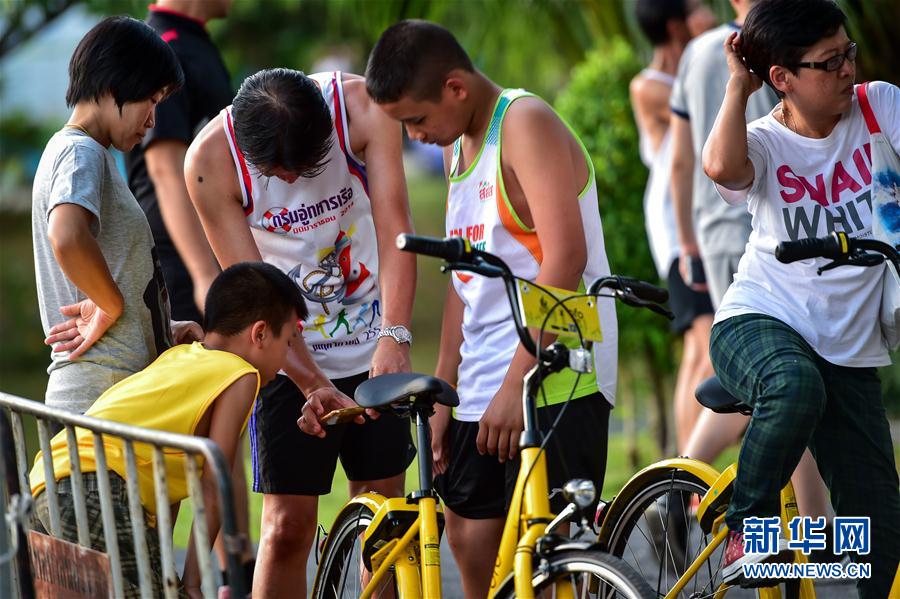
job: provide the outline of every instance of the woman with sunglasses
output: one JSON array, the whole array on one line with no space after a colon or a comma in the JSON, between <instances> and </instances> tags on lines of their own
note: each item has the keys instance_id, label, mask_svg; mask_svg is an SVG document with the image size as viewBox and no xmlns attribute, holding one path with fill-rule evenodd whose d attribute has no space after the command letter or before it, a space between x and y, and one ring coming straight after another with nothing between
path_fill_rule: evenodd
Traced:
<instances>
[{"instance_id":1,"label":"woman with sunglasses","mask_svg":"<svg viewBox=\"0 0 900 599\"><path fill-rule=\"evenodd\" d=\"M854 86L856 46L846 35L844 14L831 0L762 0L749 14L739 38L735 33L724 43L731 73L722 107L704 150L703 167L728 203L746 203L754 227L737 275L716 315L711 340L711 359L721 382L732 395L755 408L740 454L733 496L726 518L730 531L723 573L727 582L744 584L742 565L766 560L783 561L790 558L783 534L775 555L744 554L744 519L779 516L779 494L807 446L812 450L839 517L870 517L871 554L853 557L872 565L872 578L859 581L860 598L886 598L900 557L900 496L892 444L876 368L891 362L879 325L882 268L843 267L816 274L825 261L816 258L783 265L773 255L778 242L825 235L839 229L855 237L871 236L871 168L868 132L858 96L861 86ZM868 103L895 149L900 148L900 89L882 81L867 85ZM747 125L744 115L747 97L765 81L782 100L770 114Z\"/></svg>"}]
</instances>

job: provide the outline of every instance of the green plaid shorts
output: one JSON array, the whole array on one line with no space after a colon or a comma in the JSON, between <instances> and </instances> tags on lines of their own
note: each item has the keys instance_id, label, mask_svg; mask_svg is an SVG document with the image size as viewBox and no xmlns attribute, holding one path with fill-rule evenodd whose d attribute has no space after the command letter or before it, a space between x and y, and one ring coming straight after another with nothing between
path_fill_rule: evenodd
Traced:
<instances>
[{"instance_id":1,"label":"green plaid shorts","mask_svg":"<svg viewBox=\"0 0 900 599\"><path fill-rule=\"evenodd\" d=\"M744 517L767 517L780 515L779 490L787 483L805 448L809 447L830 493L837 516L858 516L871 518L871 553L858 559L872 564L872 578L859 581L860 598L885 599L900 560L900 490L889 426L882 398L881 384L875 368L857 368L834 365L823 358L793 329L779 320L759 314L745 314L719 322L712 329L710 353L713 365L724 389L753 408L753 414L741 447L737 476L726 519L729 529L741 529Z\"/></svg>"}]
</instances>

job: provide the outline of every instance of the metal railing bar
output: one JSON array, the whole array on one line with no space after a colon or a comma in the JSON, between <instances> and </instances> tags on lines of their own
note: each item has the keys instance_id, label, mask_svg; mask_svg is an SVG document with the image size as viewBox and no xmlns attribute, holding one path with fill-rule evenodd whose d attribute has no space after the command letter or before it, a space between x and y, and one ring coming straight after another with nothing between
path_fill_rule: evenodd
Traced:
<instances>
[{"instance_id":1,"label":"metal railing bar","mask_svg":"<svg viewBox=\"0 0 900 599\"><path fill-rule=\"evenodd\" d=\"M65 425L70 466L70 479L72 487L78 542L81 546L90 548L90 537L88 527L87 512L85 498L84 483L81 468L80 454L78 452L77 439L74 427L70 425Z\"/></svg>"},{"instance_id":2,"label":"metal railing bar","mask_svg":"<svg viewBox=\"0 0 900 599\"><path fill-rule=\"evenodd\" d=\"M106 552L110 560L110 568L113 579L113 591L115 597L122 597L124 593L124 587L120 554L118 545L117 530L114 514L106 455L102 434L94 432L93 437L96 466L96 472L98 484L98 493L100 498L104 537L106 546Z\"/></svg>"},{"instance_id":3,"label":"metal railing bar","mask_svg":"<svg viewBox=\"0 0 900 599\"><path fill-rule=\"evenodd\" d=\"M145 428L68 412L61 416L60 410L48 407L41 403L0 392L0 405L7 406L15 411L63 423L71 424L97 432L131 439L137 442L176 448L203 454L209 459L219 449L207 438L179 434L166 431ZM217 459L215 465L218 476L220 468L226 468L220 472L225 476L228 472L223 460L219 464Z\"/></svg>"},{"instance_id":4,"label":"metal railing bar","mask_svg":"<svg viewBox=\"0 0 900 599\"><path fill-rule=\"evenodd\" d=\"M144 511L141 502L136 457L133 443L128 440L123 440L126 462L126 484L128 496L130 519L132 527L134 545L140 584L141 599L151 599L153 592L151 577L151 568L147 544Z\"/></svg>"},{"instance_id":5,"label":"metal railing bar","mask_svg":"<svg viewBox=\"0 0 900 599\"><path fill-rule=\"evenodd\" d=\"M56 537L61 538L61 526L56 482L51 450L49 433L46 422L42 420L38 420L37 424L40 448L41 448L43 459L43 467L45 486L44 492L47 498L48 508L50 523L50 533Z\"/></svg>"},{"instance_id":6,"label":"metal railing bar","mask_svg":"<svg viewBox=\"0 0 900 599\"><path fill-rule=\"evenodd\" d=\"M10 419L5 411L0 410L0 456L0 460L5 466L5 471L0 483L7 491L6 496L11 503L14 497L18 497L19 506L3 504L3 509L20 509L21 503L30 501L30 491L25 487L20 487L21 479L12 472L13 468L17 468L14 464L18 461L16 453L19 442L15 440L16 434L13 422L16 418ZM15 526L11 528L10 533L14 537L9 540L16 543L18 551L13 563L9 565L9 569L14 596L20 599L33 599L35 595L32 579L31 561L29 557L27 537L28 525L27 519L17 519L15 521ZM6 527L6 521L1 524Z\"/></svg>"},{"instance_id":7,"label":"metal railing bar","mask_svg":"<svg viewBox=\"0 0 900 599\"><path fill-rule=\"evenodd\" d=\"M216 594L216 590L210 555L209 533L206 518L206 508L203 498L202 484L195 458L189 456L185 461L185 469L189 488L189 492L193 506L193 530L199 568L202 575L202 590L205 597L214 598Z\"/></svg>"},{"instance_id":8,"label":"metal railing bar","mask_svg":"<svg viewBox=\"0 0 900 599\"><path fill-rule=\"evenodd\" d=\"M163 453L159 447L153 446L153 470L155 485L157 524L160 546L162 564L164 593L167 599L177 599L177 585L174 562L174 553L172 545L172 528L171 515L169 509L167 476Z\"/></svg>"},{"instance_id":9,"label":"metal railing bar","mask_svg":"<svg viewBox=\"0 0 900 599\"><path fill-rule=\"evenodd\" d=\"M29 495L31 495L28 472L29 472L26 458L27 452L25 441L23 422L20 414L11 410L9 412L11 419L13 437L15 448L18 473L19 478L20 492Z\"/></svg>"}]
</instances>

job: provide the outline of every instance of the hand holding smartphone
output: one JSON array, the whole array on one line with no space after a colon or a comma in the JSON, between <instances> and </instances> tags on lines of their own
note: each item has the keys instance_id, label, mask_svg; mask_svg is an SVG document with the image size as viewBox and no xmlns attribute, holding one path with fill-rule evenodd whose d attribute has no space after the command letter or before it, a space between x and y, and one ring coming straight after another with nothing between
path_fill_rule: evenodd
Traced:
<instances>
[{"instance_id":1,"label":"hand holding smartphone","mask_svg":"<svg viewBox=\"0 0 900 599\"><path fill-rule=\"evenodd\" d=\"M319 421L322 425L329 426L345 423L353 421L356 417L365 413L365 409L361 407L353 407L351 408L346 408L333 410L319 417Z\"/></svg>"}]
</instances>

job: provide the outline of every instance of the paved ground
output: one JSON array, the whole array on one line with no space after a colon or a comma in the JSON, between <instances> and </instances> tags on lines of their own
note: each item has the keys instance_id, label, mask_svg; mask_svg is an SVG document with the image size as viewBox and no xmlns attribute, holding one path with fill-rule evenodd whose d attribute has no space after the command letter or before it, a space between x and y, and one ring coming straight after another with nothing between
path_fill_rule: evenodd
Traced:
<instances>
[{"instance_id":1,"label":"paved ground","mask_svg":"<svg viewBox=\"0 0 900 599\"><path fill-rule=\"evenodd\" d=\"M447 599L462 599L459 573L445 538L442 541L442 584L443 596ZM816 586L817 599L856 599L857 594L853 583L838 581L817 581ZM651 573L657 572L658 564L651 547L649 545L638 549L643 571L647 577L651 577ZM734 589L727 594L727 599L744 599L756 597L755 591L743 589ZM311 586L315 573L315 564L312 557L307 566L307 576ZM182 567L185 552L181 551L178 556L178 568Z\"/></svg>"}]
</instances>

